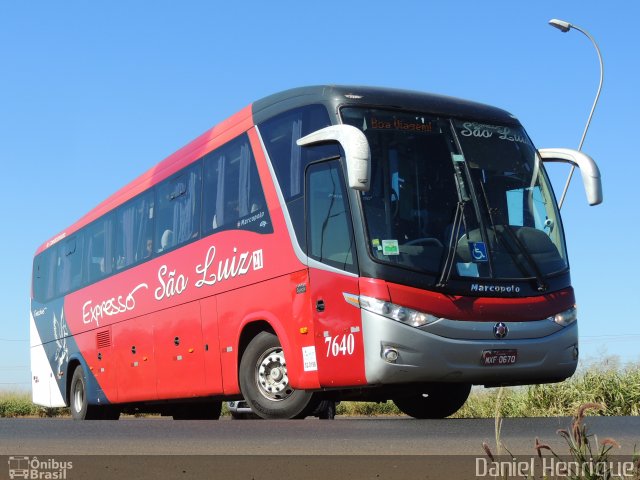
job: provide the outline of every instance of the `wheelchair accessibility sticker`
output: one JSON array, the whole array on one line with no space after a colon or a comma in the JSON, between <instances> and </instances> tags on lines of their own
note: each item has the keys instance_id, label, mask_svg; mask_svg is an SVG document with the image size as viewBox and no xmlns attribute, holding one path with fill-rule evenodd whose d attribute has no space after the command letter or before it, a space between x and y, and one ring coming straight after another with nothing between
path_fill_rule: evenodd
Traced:
<instances>
[{"instance_id":1,"label":"wheelchair accessibility sticker","mask_svg":"<svg viewBox=\"0 0 640 480\"><path fill-rule=\"evenodd\" d=\"M470 242L469 245L473 261L477 263L483 262L487 262L488 260L486 244L483 242Z\"/></svg>"}]
</instances>

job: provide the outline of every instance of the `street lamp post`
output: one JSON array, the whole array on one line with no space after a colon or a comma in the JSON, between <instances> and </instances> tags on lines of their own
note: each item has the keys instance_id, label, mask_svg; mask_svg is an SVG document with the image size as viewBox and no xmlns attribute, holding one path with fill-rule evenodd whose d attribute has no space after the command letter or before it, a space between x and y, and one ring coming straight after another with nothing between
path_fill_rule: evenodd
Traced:
<instances>
[{"instance_id":1,"label":"street lamp post","mask_svg":"<svg viewBox=\"0 0 640 480\"><path fill-rule=\"evenodd\" d=\"M604 75L604 65L600 50L594 38L585 30L575 25L565 21L557 19L552 19L548 23L554 27L565 33L572 29L574 29L582 33L591 41L595 48L597 53L600 66L600 77L599 84L595 98L585 127L578 148L579 152L582 148L590 123L600 95L603 83ZM571 169L558 205L561 208L565 199L568 189L570 183L575 169L575 165L572 165Z\"/></svg>"}]
</instances>

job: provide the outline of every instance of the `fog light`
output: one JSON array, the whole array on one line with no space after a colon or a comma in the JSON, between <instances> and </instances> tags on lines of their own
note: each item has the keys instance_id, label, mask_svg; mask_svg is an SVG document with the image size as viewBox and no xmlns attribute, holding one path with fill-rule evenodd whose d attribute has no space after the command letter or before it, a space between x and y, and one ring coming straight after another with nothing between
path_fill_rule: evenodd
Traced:
<instances>
[{"instance_id":1,"label":"fog light","mask_svg":"<svg viewBox=\"0 0 640 480\"><path fill-rule=\"evenodd\" d=\"M575 346L573 350L573 358L574 360L578 360L579 354L579 350L577 346Z\"/></svg>"},{"instance_id":2,"label":"fog light","mask_svg":"<svg viewBox=\"0 0 640 480\"><path fill-rule=\"evenodd\" d=\"M392 348L385 348L383 352L383 356L386 361L390 363L395 363L397 360L399 356L398 351Z\"/></svg>"}]
</instances>

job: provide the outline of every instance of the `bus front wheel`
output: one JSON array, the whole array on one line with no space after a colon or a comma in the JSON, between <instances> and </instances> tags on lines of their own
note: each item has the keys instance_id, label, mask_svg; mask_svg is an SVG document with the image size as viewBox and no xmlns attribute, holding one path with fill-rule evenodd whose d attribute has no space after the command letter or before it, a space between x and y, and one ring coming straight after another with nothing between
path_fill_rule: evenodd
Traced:
<instances>
[{"instance_id":1,"label":"bus front wheel","mask_svg":"<svg viewBox=\"0 0 640 480\"><path fill-rule=\"evenodd\" d=\"M470 384L439 383L420 385L415 388L411 387L411 392L394 398L393 400L397 407L404 413L412 417L420 419L439 419L447 417L458 411L465 403L469 395L471 388Z\"/></svg>"},{"instance_id":2,"label":"bus front wheel","mask_svg":"<svg viewBox=\"0 0 640 480\"><path fill-rule=\"evenodd\" d=\"M261 332L252 339L241 358L239 374L239 379L241 391L245 399L255 414L266 419L290 419L298 417L305 413L309 408L313 399L312 393L301 390L295 390L289 384L286 361L283 350L276 335L268 332Z\"/></svg>"}]
</instances>

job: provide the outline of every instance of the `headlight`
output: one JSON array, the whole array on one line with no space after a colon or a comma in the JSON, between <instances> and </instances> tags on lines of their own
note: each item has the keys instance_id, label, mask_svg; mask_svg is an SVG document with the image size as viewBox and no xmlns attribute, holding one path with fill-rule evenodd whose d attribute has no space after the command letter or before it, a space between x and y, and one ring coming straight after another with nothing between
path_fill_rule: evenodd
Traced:
<instances>
[{"instance_id":1,"label":"headlight","mask_svg":"<svg viewBox=\"0 0 640 480\"><path fill-rule=\"evenodd\" d=\"M390 319L415 327L421 327L433 323L440 318L427 313L421 312L402 306L370 297L360 295L359 299L360 307L365 310L378 314Z\"/></svg>"},{"instance_id":2,"label":"headlight","mask_svg":"<svg viewBox=\"0 0 640 480\"><path fill-rule=\"evenodd\" d=\"M573 323L577 320L577 308L574 306L565 311L559 313L553 316L549 317L549 321L550 320L561 326L565 327Z\"/></svg>"}]
</instances>

